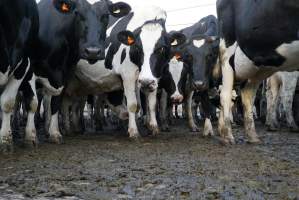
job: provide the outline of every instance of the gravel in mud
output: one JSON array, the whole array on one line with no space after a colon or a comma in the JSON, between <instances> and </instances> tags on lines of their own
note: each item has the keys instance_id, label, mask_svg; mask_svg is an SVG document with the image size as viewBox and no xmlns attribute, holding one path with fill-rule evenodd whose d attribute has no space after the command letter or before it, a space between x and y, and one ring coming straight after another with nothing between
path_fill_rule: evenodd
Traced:
<instances>
[{"instance_id":1,"label":"gravel in mud","mask_svg":"<svg viewBox=\"0 0 299 200\"><path fill-rule=\"evenodd\" d=\"M266 132L262 126L258 126L258 131L264 143L260 145L251 145L244 142L243 127L235 127L234 132L239 143L234 146L223 146L214 138L204 138L199 134L190 133L183 122L179 122L177 127L172 127L172 133L162 133L156 137L145 137L138 141L132 141L120 133L112 133L108 131L98 134L88 134L80 136L65 138L65 144L61 145L42 143L37 150L18 148L14 154L0 156L0 200L38 199L42 200L55 199L66 199L70 200L91 199L229 199L267 199L290 200L299 199L299 133L290 133L286 131L274 132Z\"/></svg>"}]
</instances>

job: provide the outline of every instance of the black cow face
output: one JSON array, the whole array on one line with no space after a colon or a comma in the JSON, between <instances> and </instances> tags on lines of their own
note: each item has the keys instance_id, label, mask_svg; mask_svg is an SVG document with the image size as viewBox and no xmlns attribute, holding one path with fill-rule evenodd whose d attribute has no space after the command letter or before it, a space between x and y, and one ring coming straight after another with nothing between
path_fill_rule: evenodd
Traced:
<instances>
[{"instance_id":1,"label":"black cow face","mask_svg":"<svg viewBox=\"0 0 299 200\"><path fill-rule=\"evenodd\" d=\"M204 35L195 36L190 39L187 43L180 47L178 53L181 53L181 59L188 65L192 68L192 78L193 80L191 84L194 90L202 91L208 89L212 70L217 61L218 55L218 50L219 42L218 38Z\"/></svg>"},{"instance_id":2,"label":"black cow face","mask_svg":"<svg viewBox=\"0 0 299 200\"><path fill-rule=\"evenodd\" d=\"M123 3L112 4L112 3L104 1L106 8L107 9L99 11L97 6L93 6L84 0L54 0L54 6L59 12L63 14L68 15L64 20L66 27L71 31L70 35L75 36L70 42L78 43L71 48L79 48L79 57L88 61L92 64L99 60L103 60L105 57L105 48L104 44L106 37L106 32L109 20L109 15L112 14L113 16L122 17L130 11L130 8L127 4Z\"/></svg>"},{"instance_id":3,"label":"black cow face","mask_svg":"<svg viewBox=\"0 0 299 200\"><path fill-rule=\"evenodd\" d=\"M182 34L168 34L160 23L148 23L133 33L129 31L124 31L119 33L118 36L119 41L126 45L131 46L130 51L130 58L133 63L140 67L140 73L138 81L140 85L140 87L146 90L153 91L157 88L158 84L158 79L160 79L171 57L171 49L172 45L180 45L179 41L184 42Z\"/></svg>"}]
</instances>

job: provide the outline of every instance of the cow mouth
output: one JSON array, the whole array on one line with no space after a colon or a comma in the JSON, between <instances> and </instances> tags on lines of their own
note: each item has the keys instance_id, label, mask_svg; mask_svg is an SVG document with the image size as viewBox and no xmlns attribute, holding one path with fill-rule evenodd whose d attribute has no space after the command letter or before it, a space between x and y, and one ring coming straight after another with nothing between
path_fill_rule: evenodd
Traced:
<instances>
[{"instance_id":1,"label":"cow mouth","mask_svg":"<svg viewBox=\"0 0 299 200\"><path fill-rule=\"evenodd\" d=\"M94 64L99 60L96 59L89 59L87 60L89 64L93 65Z\"/></svg>"}]
</instances>

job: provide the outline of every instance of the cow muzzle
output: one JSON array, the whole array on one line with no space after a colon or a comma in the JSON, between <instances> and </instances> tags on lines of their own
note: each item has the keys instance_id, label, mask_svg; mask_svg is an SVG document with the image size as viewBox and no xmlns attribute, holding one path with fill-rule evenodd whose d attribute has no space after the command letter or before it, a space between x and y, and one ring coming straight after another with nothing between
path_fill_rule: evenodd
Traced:
<instances>
[{"instance_id":1,"label":"cow muzzle","mask_svg":"<svg viewBox=\"0 0 299 200\"><path fill-rule=\"evenodd\" d=\"M175 94L171 96L171 102L175 104L181 104L183 102L184 98L182 95L178 94Z\"/></svg>"},{"instance_id":2,"label":"cow muzzle","mask_svg":"<svg viewBox=\"0 0 299 200\"><path fill-rule=\"evenodd\" d=\"M139 79L138 82L141 88L141 89L146 90L150 92L152 92L156 90L157 89L157 85L155 80L145 79Z\"/></svg>"},{"instance_id":3,"label":"cow muzzle","mask_svg":"<svg viewBox=\"0 0 299 200\"><path fill-rule=\"evenodd\" d=\"M83 58L87 60L90 64L93 64L99 60L101 60L105 59L105 54L104 50L100 49L102 48L92 47L87 47L89 48L85 48L83 55Z\"/></svg>"},{"instance_id":4,"label":"cow muzzle","mask_svg":"<svg viewBox=\"0 0 299 200\"><path fill-rule=\"evenodd\" d=\"M206 83L202 81L194 81L192 84L193 89L198 91L202 91L208 89L208 87Z\"/></svg>"}]
</instances>

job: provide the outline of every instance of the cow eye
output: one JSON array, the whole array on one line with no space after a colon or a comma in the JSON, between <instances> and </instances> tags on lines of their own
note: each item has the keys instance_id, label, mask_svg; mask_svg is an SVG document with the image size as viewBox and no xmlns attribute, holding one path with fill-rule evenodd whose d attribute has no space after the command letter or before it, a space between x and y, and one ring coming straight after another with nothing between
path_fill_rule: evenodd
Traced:
<instances>
[{"instance_id":1,"label":"cow eye","mask_svg":"<svg viewBox=\"0 0 299 200\"><path fill-rule=\"evenodd\" d=\"M165 54L166 50L165 47L161 47L157 49L156 52L156 53L161 54Z\"/></svg>"}]
</instances>

